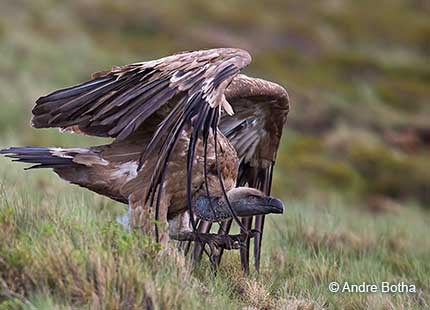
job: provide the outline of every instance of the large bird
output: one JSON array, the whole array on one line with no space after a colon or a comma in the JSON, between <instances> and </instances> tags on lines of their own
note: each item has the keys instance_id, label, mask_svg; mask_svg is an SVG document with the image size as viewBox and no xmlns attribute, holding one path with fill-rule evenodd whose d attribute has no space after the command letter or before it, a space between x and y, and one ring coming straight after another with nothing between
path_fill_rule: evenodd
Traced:
<instances>
[{"instance_id":1,"label":"large bird","mask_svg":"<svg viewBox=\"0 0 430 310\"><path fill-rule=\"evenodd\" d=\"M265 214L283 212L283 202L269 195L276 154L289 108L289 98L285 89L274 83L240 74L240 70L251 62L251 56L244 50L232 48L219 48L177 54L156 60L126 65L94 74L91 80L78 85L56 91L38 99L33 110L32 125L37 128L57 127L61 130L114 139L111 144L86 148L11 147L0 152L18 161L35 164L31 168L51 168L63 179L128 205L130 225L153 235L158 241L165 242L170 238L182 241L197 241L193 254L200 257L207 243L212 251L211 258L214 264L219 263L223 249L240 248L243 269L248 270L250 238L254 237L255 267L259 267L262 234ZM228 235L233 219L240 225L241 233L237 235ZM220 227L218 233L209 233L214 222L219 222Z\"/></svg>"}]
</instances>

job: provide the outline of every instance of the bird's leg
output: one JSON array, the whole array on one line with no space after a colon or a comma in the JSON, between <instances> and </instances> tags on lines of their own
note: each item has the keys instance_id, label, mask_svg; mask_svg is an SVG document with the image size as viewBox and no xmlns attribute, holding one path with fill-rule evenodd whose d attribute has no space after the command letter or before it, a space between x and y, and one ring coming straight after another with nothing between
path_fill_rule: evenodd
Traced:
<instances>
[{"instance_id":1,"label":"bird's leg","mask_svg":"<svg viewBox=\"0 0 430 310\"><path fill-rule=\"evenodd\" d=\"M203 233L188 231L182 232L178 232L174 234L170 234L170 238L180 241L193 241L202 243L204 245L208 245L210 249L210 257L212 264L216 256L220 253L221 249L231 250L234 249L238 249L245 245L246 240L249 238L255 237L259 231L252 230L247 233L243 233L234 235L226 235L210 233Z\"/></svg>"}]
</instances>

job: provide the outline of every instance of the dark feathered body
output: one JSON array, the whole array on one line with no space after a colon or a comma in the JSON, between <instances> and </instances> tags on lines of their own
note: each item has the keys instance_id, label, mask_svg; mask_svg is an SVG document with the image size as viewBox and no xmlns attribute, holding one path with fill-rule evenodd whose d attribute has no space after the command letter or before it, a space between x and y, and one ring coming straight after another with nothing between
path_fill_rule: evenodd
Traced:
<instances>
[{"instance_id":1,"label":"dark feathered body","mask_svg":"<svg viewBox=\"0 0 430 310\"><path fill-rule=\"evenodd\" d=\"M13 148L1 151L20 161L35 163L37 167L53 168L63 179L129 205L134 226L153 226L153 220L164 222L170 219L174 232L195 226L192 207L198 197L210 196L223 201L220 205L231 207L228 201L228 193L232 193L236 186L247 186L259 189L259 193L269 194L273 167L283 127L289 108L288 92L277 84L239 74L240 69L250 63L251 57L247 52L239 49L226 48L183 53L151 61L112 68L112 70L95 74L92 80L79 85L57 91L38 99L33 110L33 126L39 128L58 127L62 130L116 139L112 144L88 148L70 149L42 148ZM244 218L240 224L244 233L251 228L252 218ZM257 268L261 243L261 233L256 240L255 252ZM265 216L255 218L255 227L262 232ZM202 221L199 230L207 232L212 225ZM242 252L242 261L246 265L248 252ZM227 222L222 233L227 233L231 223ZM238 196L237 191L229 197L242 197L243 191ZM248 190L248 196L256 196L255 192Z\"/></svg>"}]
</instances>

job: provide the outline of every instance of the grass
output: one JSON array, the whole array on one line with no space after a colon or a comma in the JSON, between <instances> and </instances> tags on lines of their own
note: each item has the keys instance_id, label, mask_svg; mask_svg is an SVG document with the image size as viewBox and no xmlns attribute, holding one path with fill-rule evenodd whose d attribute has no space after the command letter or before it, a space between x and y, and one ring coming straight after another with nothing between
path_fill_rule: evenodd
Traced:
<instances>
[{"instance_id":1,"label":"grass","mask_svg":"<svg viewBox=\"0 0 430 310\"><path fill-rule=\"evenodd\" d=\"M287 201L286 215L268 217L261 272L244 278L241 274L238 253L229 252L224 258L218 275L213 277L206 261L196 269L172 247L162 249L144 236L124 231L115 221L116 216L124 212L124 207L87 191L70 186L47 171L25 172L1 158L0 239L0 276L2 287L0 299L0 309L70 309L74 308L109 309L116 308L139 309L143 307L159 309L213 309L223 307L227 309L312 309L329 308L374 309L421 308L430 304L430 269L428 265L430 254L429 228L427 224L430 217L422 208L411 206L394 210L388 214L378 216L345 204L335 197L319 206L311 202ZM364 282L377 283L383 281L412 283L417 286L418 294L331 294L327 288L331 281L358 283Z\"/></svg>"},{"instance_id":2,"label":"grass","mask_svg":"<svg viewBox=\"0 0 430 310\"><path fill-rule=\"evenodd\" d=\"M83 309L135 308L316 309L388 309L429 307L430 251L428 237L430 179L428 159L429 141L412 134L415 129L428 129L430 87L428 5L426 1L383 0L376 8L373 1L276 1L236 0L229 3L186 0L179 2L146 2L105 0L62 2L21 0L5 2L0 13L0 147L16 145L63 146L71 147L100 144L100 140L48 130L29 129L30 110L36 98L53 90L86 80L92 72L127 63L157 58L177 51L224 46L244 47L253 54L253 63L244 73L273 80L287 87L292 101L287 129L278 154L273 190L287 202L286 215L268 217L261 274L242 277L237 252L226 255L217 277L211 275L206 261L196 269L172 248L161 249L143 236L124 232L114 219L125 211L123 207L101 197L62 182L48 171L23 172L19 167L0 157L0 309ZM403 281L417 284L418 294L330 294L327 288L329 281L358 282Z\"/></svg>"}]
</instances>

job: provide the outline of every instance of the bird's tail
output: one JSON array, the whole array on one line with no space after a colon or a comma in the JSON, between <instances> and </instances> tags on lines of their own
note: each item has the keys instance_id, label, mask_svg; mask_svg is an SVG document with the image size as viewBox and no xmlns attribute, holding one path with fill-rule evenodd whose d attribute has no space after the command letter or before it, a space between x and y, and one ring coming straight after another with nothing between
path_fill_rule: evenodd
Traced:
<instances>
[{"instance_id":1,"label":"bird's tail","mask_svg":"<svg viewBox=\"0 0 430 310\"><path fill-rule=\"evenodd\" d=\"M27 169L44 168L60 168L69 167L73 164L73 160L74 154L68 150L64 150L56 148L38 147L11 147L7 149L0 150L0 154L2 154L9 158L11 158L15 161L35 164Z\"/></svg>"}]
</instances>

